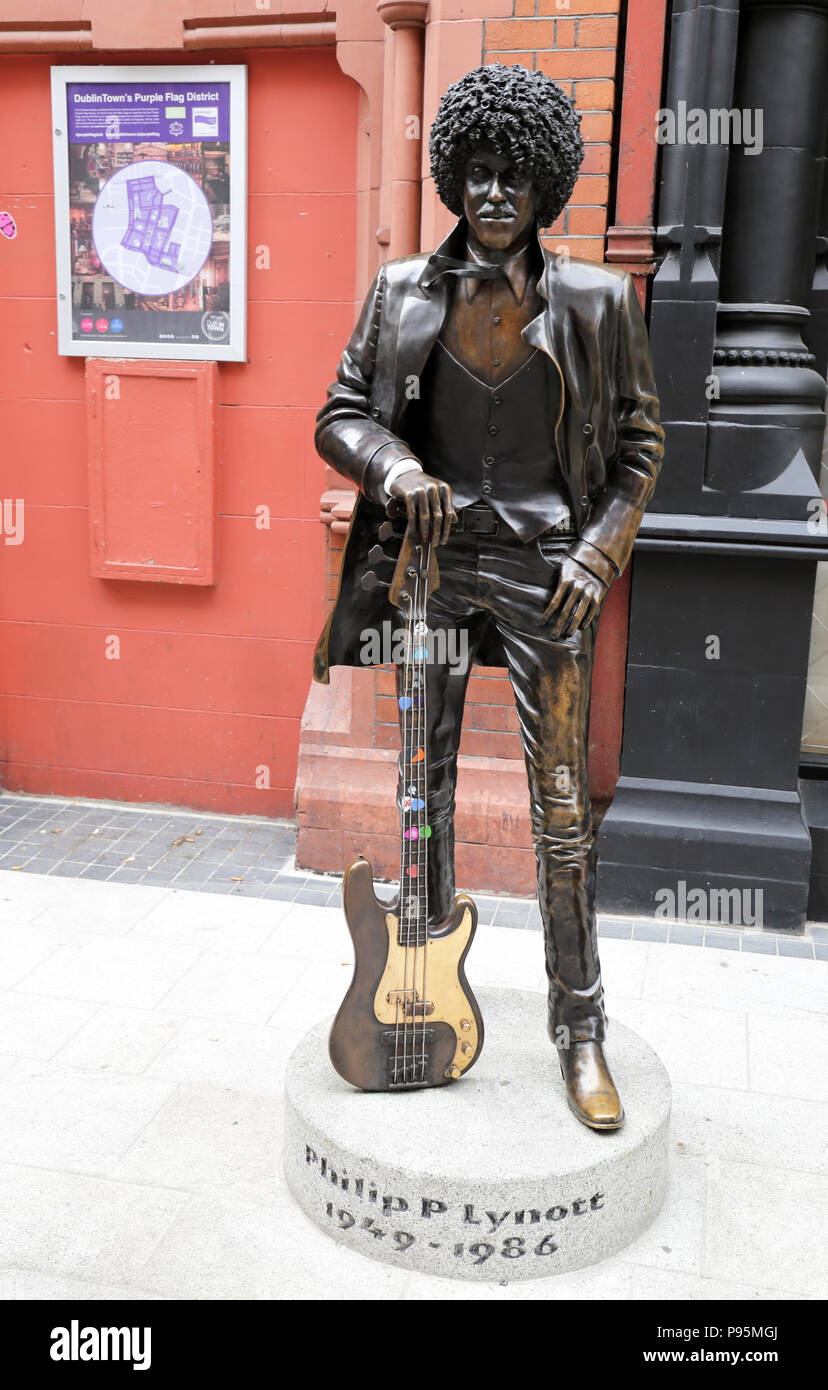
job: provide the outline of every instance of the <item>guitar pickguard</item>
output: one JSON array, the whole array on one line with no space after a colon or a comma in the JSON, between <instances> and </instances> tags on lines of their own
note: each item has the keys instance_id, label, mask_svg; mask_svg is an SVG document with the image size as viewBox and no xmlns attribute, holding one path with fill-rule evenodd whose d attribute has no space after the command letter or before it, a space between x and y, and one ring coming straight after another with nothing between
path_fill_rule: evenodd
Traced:
<instances>
[{"instance_id":1,"label":"guitar pickguard","mask_svg":"<svg viewBox=\"0 0 828 1390\"><path fill-rule=\"evenodd\" d=\"M388 912L385 919L388 935L388 955L386 965L374 998L374 1012L378 1022L393 1026L407 1022L416 1024L417 1029L436 1023L447 1023L456 1036L455 1054L451 1065L461 1075L478 1055L480 1040L475 1013L462 987L459 976L460 962L474 929L473 912L464 907L457 927L451 932L429 940L427 948L401 945L398 940L398 917Z\"/></svg>"}]
</instances>

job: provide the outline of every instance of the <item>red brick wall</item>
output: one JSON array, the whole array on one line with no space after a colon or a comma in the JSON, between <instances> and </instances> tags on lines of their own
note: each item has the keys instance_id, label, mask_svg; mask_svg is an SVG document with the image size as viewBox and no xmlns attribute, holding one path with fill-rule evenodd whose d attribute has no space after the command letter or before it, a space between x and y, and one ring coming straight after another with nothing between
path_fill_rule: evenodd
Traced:
<instances>
[{"instance_id":1,"label":"red brick wall","mask_svg":"<svg viewBox=\"0 0 828 1390\"><path fill-rule=\"evenodd\" d=\"M615 79L619 0L570 0L565 6L552 0L515 0L515 18L485 22L486 61L514 62L539 70L554 79L573 101L582 119L581 128L586 154L570 205L549 231L556 244L567 245L572 255L603 262L616 91Z\"/></svg>"}]
</instances>

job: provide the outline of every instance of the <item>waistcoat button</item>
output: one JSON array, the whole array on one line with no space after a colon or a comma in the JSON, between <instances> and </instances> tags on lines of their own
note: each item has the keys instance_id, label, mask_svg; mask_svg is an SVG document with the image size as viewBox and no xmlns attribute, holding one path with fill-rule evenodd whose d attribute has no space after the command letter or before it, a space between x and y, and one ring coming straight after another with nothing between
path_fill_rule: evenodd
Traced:
<instances>
[{"instance_id":1,"label":"waistcoat button","mask_svg":"<svg viewBox=\"0 0 828 1390\"><path fill-rule=\"evenodd\" d=\"M502 399L499 395L492 396L492 402L494 405L498 405L502 404Z\"/></svg>"},{"instance_id":2,"label":"waistcoat button","mask_svg":"<svg viewBox=\"0 0 828 1390\"><path fill-rule=\"evenodd\" d=\"M496 435L499 431L497 426L491 423L488 427L488 431L490 435Z\"/></svg>"},{"instance_id":3,"label":"waistcoat button","mask_svg":"<svg viewBox=\"0 0 828 1390\"><path fill-rule=\"evenodd\" d=\"M492 493L493 489L492 485L487 482L482 485L482 492L487 495Z\"/></svg>"},{"instance_id":4,"label":"waistcoat button","mask_svg":"<svg viewBox=\"0 0 828 1390\"><path fill-rule=\"evenodd\" d=\"M496 358L492 358L492 365L496 367L500 366L500 359Z\"/></svg>"},{"instance_id":5,"label":"waistcoat button","mask_svg":"<svg viewBox=\"0 0 828 1390\"><path fill-rule=\"evenodd\" d=\"M381 413L379 407L373 407L371 410L371 414L372 418L377 419L379 418Z\"/></svg>"},{"instance_id":6,"label":"waistcoat button","mask_svg":"<svg viewBox=\"0 0 828 1390\"><path fill-rule=\"evenodd\" d=\"M585 423L583 427L583 435L590 435L593 431L593 427L591 423Z\"/></svg>"}]
</instances>

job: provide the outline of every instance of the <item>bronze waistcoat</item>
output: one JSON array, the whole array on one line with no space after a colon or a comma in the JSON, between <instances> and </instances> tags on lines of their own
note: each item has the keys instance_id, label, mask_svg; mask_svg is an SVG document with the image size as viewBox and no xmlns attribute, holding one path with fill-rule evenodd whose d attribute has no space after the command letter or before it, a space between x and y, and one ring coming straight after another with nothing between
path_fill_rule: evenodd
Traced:
<instances>
[{"instance_id":1,"label":"bronze waistcoat","mask_svg":"<svg viewBox=\"0 0 828 1390\"><path fill-rule=\"evenodd\" d=\"M429 358L420 381L420 397L408 406L400 433L427 471L451 485L456 509L484 501L527 542L570 513L566 491L557 463L552 428L560 411L560 383L544 354L536 350L507 380L491 387L471 373L438 340Z\"/></svg>"}]
</instances>

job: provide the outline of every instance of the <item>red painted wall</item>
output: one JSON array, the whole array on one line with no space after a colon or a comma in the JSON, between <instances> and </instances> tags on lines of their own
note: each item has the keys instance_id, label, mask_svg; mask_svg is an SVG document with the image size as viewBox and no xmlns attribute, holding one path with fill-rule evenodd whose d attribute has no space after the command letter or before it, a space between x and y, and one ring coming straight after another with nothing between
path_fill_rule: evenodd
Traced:
<instances>
[{"instance_id":1,"label":"red painted wall","mask_svg":"<svg viewBox=\"0 0 828 1390\"><path fill-rule=\"evenodd\" d=\"M88 473L83 360L57 357L49 57L23 55L0 57L0 205L18 221L18 237L0 244L0 424L3 445L0 498L24 499L24 540L17 546L0 542L0 776L7 789L184 804L198 808L291 816L300 718L306 698L313 642L322 619L325 530L317 520L325 472L312 447L313 418L353 319L355 244L357 88L338 68L332 49L263 49L211 54L217 62L246 62L249 76L249 172L248 363L219 365L218 582L213 589L91 578L88 557ZM161 63L164 56L119 53L71 56L73 62ZM256 526L257 507L270 508L270 529ZM205 61L198 53L168 55L171 63ZM112 636L119 638L119 659L108 659Z\"/></svg>"}]
</instances>

